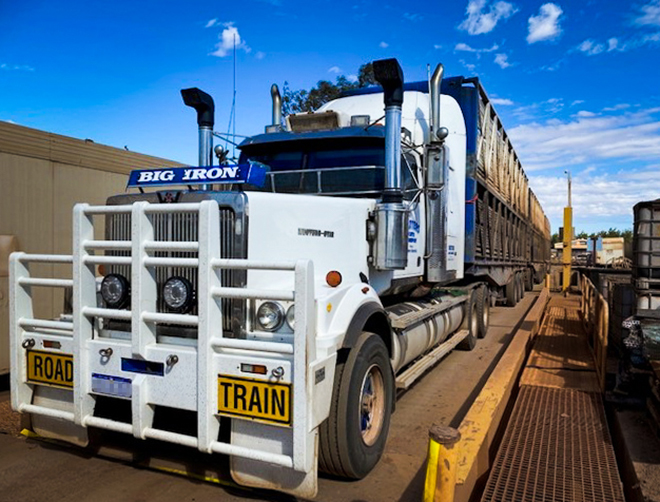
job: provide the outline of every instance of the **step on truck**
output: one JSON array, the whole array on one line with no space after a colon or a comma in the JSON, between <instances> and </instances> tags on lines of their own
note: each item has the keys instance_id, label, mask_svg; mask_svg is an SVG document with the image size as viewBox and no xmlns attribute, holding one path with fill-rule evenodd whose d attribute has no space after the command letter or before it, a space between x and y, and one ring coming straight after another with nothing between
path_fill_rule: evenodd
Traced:
<instances>
[{"instance_id":1,"label":"step on truck","mask_svg":"<svg viewBox=\"0 0 660 502\"><path fill-rule=\"evenodd\" d=\"M76 204L73 213L73 250L71 255L11 255L11 395L13 408L24 414L37 434L86 445L90 427L178 444L212 454L230 455L230 472L236 483L308 496L316 494L318 471L352 479L366 477L382 456L398 389L405 388L455 345L470 350L487 332L490 306L499 302L514 306L545 272L549 250L549 227L507 136L478 79L444 78L441 64L428 81L405 84L396 59L373 62L378 87L349 92L312 113L283 116L278 87L272 86L273 118L266 131L241 142L238 162L229 164L222 149L213 150L213 98L196 88L181 91L185 103L197 111L200 149L199 166L131 172L128 187L139 189L108 198L106 205ZM32 292L38 288L64 289L71 307L55 319L37 318L32 305ZM71 270L66 278L40 277L40 262Z\"/></svg>"}]
</instances>

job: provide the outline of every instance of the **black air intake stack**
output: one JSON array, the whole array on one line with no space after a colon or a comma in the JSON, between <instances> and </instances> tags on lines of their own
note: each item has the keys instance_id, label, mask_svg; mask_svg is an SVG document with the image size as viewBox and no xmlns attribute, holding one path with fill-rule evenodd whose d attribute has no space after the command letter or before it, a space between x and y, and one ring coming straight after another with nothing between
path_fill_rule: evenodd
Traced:
<instances>
[{"instance_id":1,"label":"black air intake stack","mask_svg":"<svg viewBox=\"0 0 660 502\"><path fill-rule=\"evenodd\" d=\"M408 215L407 210L403 203L403 192L401 184L401 122L403 98L403 73L401 67L396 59L374 61L373 66L375 78L383 88L386 120L385 155L385 184L382 198L376 209L376 237L374 245L374 267L379 270L392 270L403 269L407 267L408 227Z\"/></svg>"},{"instance_id":2,"label":"black air intake stack","mask_svg":"<svg viewBox=\"0 0 660 502\"><path fill-rule=\"evenodd\" d=\"M212 166L213 162L213 137L214 115L214 102L212 96L197 88L181 89L181 94L185 105L192 107L197 111L197 121L199 129L199 155L198 162L200 167ZM202 190L209 190L212 186L205 184L200 186Z\"/></svg>"}]
</instances>

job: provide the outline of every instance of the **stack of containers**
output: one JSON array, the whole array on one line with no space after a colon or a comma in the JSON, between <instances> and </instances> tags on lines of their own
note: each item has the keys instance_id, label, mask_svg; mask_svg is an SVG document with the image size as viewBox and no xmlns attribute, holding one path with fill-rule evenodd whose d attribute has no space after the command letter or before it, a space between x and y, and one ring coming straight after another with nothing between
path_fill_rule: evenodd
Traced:
<instances>
[{"instance_id":1,"label":"stack of containers","mask_svg":"<svg viewBox=\"0 0 660 502\"><path fill-rule=\"evenodd\" d=\"M640 319L645 336L645 351L652 364L656 361L660 361L660 199L642 202L634 205L633 260L632 278L636 299L636 315Z\"/></svg>"}]
</instances>

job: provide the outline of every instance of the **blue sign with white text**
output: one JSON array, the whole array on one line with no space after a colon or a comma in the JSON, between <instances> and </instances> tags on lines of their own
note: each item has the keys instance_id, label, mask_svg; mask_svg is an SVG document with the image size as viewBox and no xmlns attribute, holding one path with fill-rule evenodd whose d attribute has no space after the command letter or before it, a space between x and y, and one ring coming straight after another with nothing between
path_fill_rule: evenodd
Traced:
<instances>
[{"instance_id":1,"label":"blue sign with white text","mask_svg":"<svg viewBox=\"0 0 660 502\"><path fill-rule=\"evenodd\" d=\"M130 174L127 188L175 185L193 185L221 183L228 184L239 184L246 183L261 187L264 183L269 167L259 163L251 163L247 164L225 165L205 167L187 167L165 168L133 170Z\"/></svg>"}]
</instances>

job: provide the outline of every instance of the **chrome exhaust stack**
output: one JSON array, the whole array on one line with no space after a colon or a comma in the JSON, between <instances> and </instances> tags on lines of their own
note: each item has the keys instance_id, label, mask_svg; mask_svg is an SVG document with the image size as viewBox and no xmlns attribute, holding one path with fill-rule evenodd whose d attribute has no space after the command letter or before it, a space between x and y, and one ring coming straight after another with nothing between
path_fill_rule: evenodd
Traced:
<instances>
[{"instance_id":1,"label":"chrome exhaust stack","mask_svg":"<svg viewBox=\"0 0 660 502\"><path fill-rule=\"evenodd\" d=\"M448 212L447 205L448 199L445 189L448 185L449 168L447 154L444 144L449 132L447 128L441 126L440 117L441 113L440 100L442 79L444 70L442 64L438 64L429 82L430 108L430 127L429 142L425 149L426 177L425 184L428 194L426 201L427 209L427 228L426 277L429 282L438 283L444 283L455 279L455 270L448 270L446 217Z\"/></svg>"},{"instance_id":2,"label":"chrome exhaust stack","mask_svg":"<svg viewBox=\"0 0 660 502\"><path fill-rule=\"evenodd\" d=\"M444 71L444 68L442 64L438 64L431 78L429 87L431 114L431 141L442 140L446 137L446 128L444 131L440 131L440 104L441 84Z\"/></svg>"},{"instance_id":3,"label":"chrome exhaust stack","mask_svg":"<svg viewBox=\"0 0 660 502\"><path fill-rule=\"evenodd\" d=\"M282 99L277 84L273 84L271 87L272 107L272 126L281 126L282 116Z\"/></svg>"},{"instance_id":4,"label":"chrome exhaust stack","mask_svg":"<svg viewBox=\"0 0 660 502\"><path fill-rule=\"evenodd\" d=\"M376 233L374 247L374 267L379 270L394 270L406 268L408 252L408 214L403 202L401 163L401 122L403 98L403 72L396 59L374 61L373 66L375 79L383 87L385 110L385 184L382 198L376 208Z\"/></svg>"},{"instance_id":5,"label":"chrome exhaust stack","mask_svg":"<svg viewBox=\"0 0 660 502\"><path fill-rule=\"evenodd\" d=\"M213 137L214 115L214 102L212 96L197 88L181 89L181 94L185 105L192 107L197 111L197 120L199 131L199 153L198 162L200 167L213 166ZM200 186L200 190L210 190L212 185L204 184Z\"/></svg>"}]
</instances>

